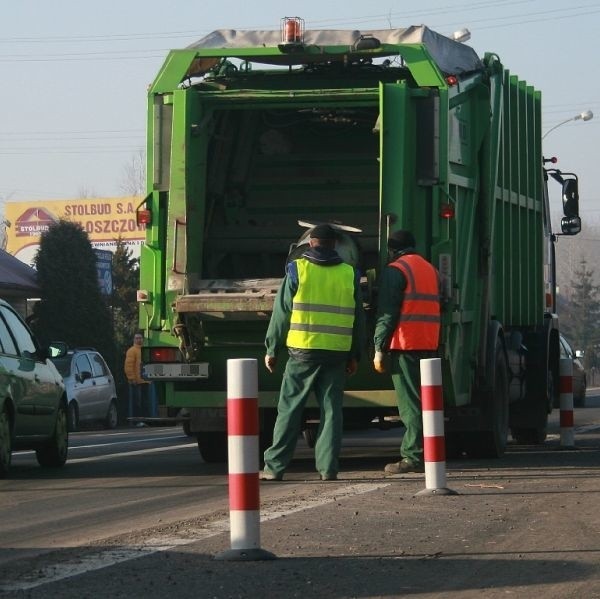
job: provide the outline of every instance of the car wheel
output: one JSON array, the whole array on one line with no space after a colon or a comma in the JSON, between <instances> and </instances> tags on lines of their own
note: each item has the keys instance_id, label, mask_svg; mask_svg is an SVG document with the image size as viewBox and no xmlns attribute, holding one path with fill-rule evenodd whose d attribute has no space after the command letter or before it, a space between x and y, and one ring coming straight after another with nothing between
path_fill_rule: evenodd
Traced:
<instances>
[{"instance_id":1,"label":"car wheel","mask_svg":"<svg viewBox=\"0 0 600 599\"><path fill-rule=\"evenodd\" d=\"M64 465L66 461L68 452L68 433L67 410L64 404L60 403L58 409L54 433L51 439L36 450L36 455L39 465L45 467L60 467Z\"/></svg>"},{"instance_id":2,"label":"car wheel","mask_svg":"<svg viewBox=\"0 0 600 599\"><path fill-rule=\"evenodd\" d=\"M4 407L0 413L0 478L4 478L8 473L10 466L11 460L12 444L10 422L8 412Z\"/></svg>"},{"instance_id":3,"label":"car wheel","mask_svg":"<svg viewBox=\"0 0 600 599\"><path fill-rule=\"evenodd\" d=\"M68 428L69 432L73 432L78 430L79 426L79 422L78 409L77 405L75 401L70 401L68 409Z\"/></svg>"},{"instance_id":4,"label":"car wheel","mask_svg":"<svg viewBox=\"0 0 600 599\"><path fill-rule=\"evenodd\" d=\"M580 408L585 407L586 402L585 399L585 389L584 391L576 396L574 394L573 399L573 403L574 407L576 407Z\"/></svg>"},{"instance_id":5,"label":"car wheel","mask_svg":"<svg viewBox=\"0 0 600 599\"><path fill-rule=\"evenodd\" d=\"M115 401L111 400L106 417L105 418L104 425L106 429L113 429L117 427L118 421L118 416L117 407Z\"/></svg>"}]
</instances>

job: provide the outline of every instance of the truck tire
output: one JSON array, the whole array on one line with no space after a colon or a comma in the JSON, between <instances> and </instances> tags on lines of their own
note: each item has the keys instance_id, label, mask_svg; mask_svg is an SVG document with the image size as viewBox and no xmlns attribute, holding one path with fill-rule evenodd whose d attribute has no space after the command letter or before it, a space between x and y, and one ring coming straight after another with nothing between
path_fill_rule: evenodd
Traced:
<instances>
[{"instance_id":1,"label":"truck tire","mask_svg":"<svg viewBox=\"0 0 600 599\"><path fill-rule=\"evenodd\" d=\"M555 398L559 396L555 382L555 378L550 368L548 368L546 393L544 401L537 406L534 406L538 415L537 419L538 425L530 427L511 427L511 435L517 444L522 445L540 445L545 442L547 435L547 427L549 407L554 405Z\"/></svg>"},{"instance_id":2,"label":"truck tire","mask_svg":"<svg viewBox=\"0 0 600 599\"><path fill-rule=\"evenodd\" d=\"M465 440L465 449L468 455L474 458L498 458L504 455L507 443L509 430L509 412L508 401L509 393L508 370L507 362L501 341L497 338L495 348L494 369L490 374L492 378L490 400L484 410L484 417L487 424L486 430L469 434Z\"/></svg>"},{"instance_id":3,"label":"truck tire","mask_svg":"<svg viewBox=\"0 0 600 599\"><path fill-rule=\"evenodd\" d=\"M457 459L462 457L464 444L463 441L463 435L459 433L454 433L450 432L445 434L445 453L447 459Z\"/></svg>"},{"instance_id":4,"label":"truck tire","mask_svg":"<svg viewBox=\"0 0 600 599\"><path fill-rule=\"evenodd\" d=\"M302 435L306 443L309 448L314 448L316 444L317 435L318 427L313 425L308 425L302 431Z\"/></svg>"},{"instance_id":5,"label":"truck tire","mask_svg":"<svg viewBox=\"0 0 600 599\"><path fill-rule=\"evenodd\" d=\"M47 467L62 467L65 463L67 459L68 449L68 422L67 409L65 405L61 404L58 409L54 432L52 437L40 447L36 449L36 457L40 466Z\"/></svg>"},{"instance_id":6,"label":"truck tire","mask_svg":"<svg viewBox=\"0 0 600 599\"><path fill-rule=\"evenodd\" d=\"M204 462L209 463L217 463L226 462L228 458L228 448L227 433L223 431L206 431L198 433L197 439L200 454Z\"/></svg>"},{"instance_id":7,"label":"truck tire","mask_svg":"<svg viewBox=\"0 0 600 599\"><path fill-rule=\"evenodd\" d=\"M547 428L511 428L511 434L516 443L520 445L539 445L544 443L547 435Z\"/></svg>"}]
</instances>

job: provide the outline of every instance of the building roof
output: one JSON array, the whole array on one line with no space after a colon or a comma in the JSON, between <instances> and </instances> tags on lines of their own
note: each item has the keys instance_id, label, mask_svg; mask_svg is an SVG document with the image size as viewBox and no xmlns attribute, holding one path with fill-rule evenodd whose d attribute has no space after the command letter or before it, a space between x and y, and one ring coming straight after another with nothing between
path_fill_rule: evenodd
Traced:
<instances>
[{"instance_id":1,"label":"building roof","mask_svg":"<svg viewBox=\"0 0 600 599\"><path fill-rule=\"evenodd\" d=\"M35 270L26 264L5 251L0 249L0 292L11 290L35 294L39 293L39 287L37 283L37 274Z\"/></svg>"}]
</instances>

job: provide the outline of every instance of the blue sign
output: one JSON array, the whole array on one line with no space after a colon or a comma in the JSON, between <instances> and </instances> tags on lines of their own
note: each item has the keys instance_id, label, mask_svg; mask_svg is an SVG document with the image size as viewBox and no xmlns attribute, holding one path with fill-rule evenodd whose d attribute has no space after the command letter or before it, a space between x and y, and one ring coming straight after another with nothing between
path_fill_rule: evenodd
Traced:
<instances>
[{"instance_id":1,"label":"blue sign","mask_svg":"<svg viewBox=\"0 0 600 599\"><path fill-rule=\"evenodd\" d=\"M96 256L96 263L98 282L101 293L105 295L111 295L113 290L112 277L112 262L113 252L106 250L94 249Z\"/></svg>"}]
</instances>

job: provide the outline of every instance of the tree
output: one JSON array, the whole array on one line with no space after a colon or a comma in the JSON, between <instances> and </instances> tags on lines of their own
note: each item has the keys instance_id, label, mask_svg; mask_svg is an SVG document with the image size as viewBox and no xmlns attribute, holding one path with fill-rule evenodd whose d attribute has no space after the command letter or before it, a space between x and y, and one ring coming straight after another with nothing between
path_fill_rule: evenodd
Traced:
<instances>
[{"instance_id":1,"label":"tree","mask_svg":"<svg viewBox=\"0 0 600 599\"><path fill-rule=\"evenodd\" d=\"M118 238L112 261L112 278L113 284L112 305L116 355L122 357L127 347L131 345L133 336L138 327L138 315L137 292L139 285L139 260L132 257L132 252L121 238ZM123 370L117 367L117 371L112 373L119 379Z\"/></svg>"},{"instance_id":2,"label":"tree","mask_svg":"<svg viewBox=\"0 0 600 599\"><path fill-rule=\"evenodd\" d=\"M562 329L575 349L581 349L585 351L585 370L597 365L597 358L600 341L600 286L593 284L595 278L593 269L588 269L586 259L582 258L579 266L573 273L573 277L570 284L571 288L570 296L559 316Z\"/></svg>"},{"instance_id":3,"label":"tree","mask_svg":"<svg viewBox=\"0 0 600 599\"><path fill-rule=\"evenodd\" d=\"M72 347L94 346L107 360L114 367L114 347L110 312L100 291L96 266L96 257L87 234L78 224L61 219L50 226L48 230L42 234L39 249L35 257L34 264L37 271L41 300L35 306L31 324L34 331L41 340L47 343L53 340L65 341Z\"/></svg>"},{"instance_id":4,"label":"tree","mask_svg":"<svg viewBox=\"0 0 600 599\"><path fill-rule=\"evenodd\" d=\"M124 165L123 169L122 178L119 186L122 193L133 196L141 196L145 195L146 185L145 151L141 148L137 154L132 156L130 162Z\"/></svg>"}]
</instances>

